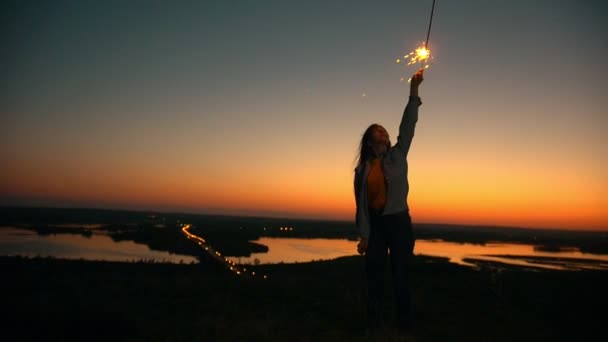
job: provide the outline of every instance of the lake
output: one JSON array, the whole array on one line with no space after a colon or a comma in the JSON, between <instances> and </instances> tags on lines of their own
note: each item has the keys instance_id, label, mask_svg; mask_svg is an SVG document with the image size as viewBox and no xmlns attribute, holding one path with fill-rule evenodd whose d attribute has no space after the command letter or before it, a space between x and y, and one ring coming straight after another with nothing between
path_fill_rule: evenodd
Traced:
<instances>
[{"instance_id":1,"label":"lake","mask_svg":"<svg viewBox=\"0 0 608 342\"><path fill-rule=\"evenodd\" d=\"M167 252L151 250L148 246L130 241L114 241L106 234L94 232L90 237L74 234L62 234L40 235L34 231L5 227L1 227L0 232L0 255L41 256L51 256L59 258L116 261L138 261L142 260L160 262L184 263L199 262L192 256L173 254Z\"/></svg>"},{"instance_id":2,"label":"lake","mask_svg":"<svg viewBox=\"0 0 608 342\"><path fill-rule=\"evenodd\" d=\"M548 269L564 270L569 269L603 269L608 270L608 255L583 253L574 248L563 251L551 252L537 250L534 245L507 243L487 243L483 245L468 243L460 243L437 240L417 240L414 249L414 254L442 257L448 258L450 262L467 266L476 266L475 262L467 261L473 259L480 261L492 261L506 264ZM228 258L236 263L247 264L253 264L306 262L314 260L325 260L345 256L356 255L357 241L329 239L273 238L264 237L254 241L269 247L268 253L254 253L248 258Z\"/></svg>"},{"instance_id":3,"label":"lake","mask_svg":"<svg viewBox=\"0 0 608 342\"><path fill-rule=\"evenodd\" d=\"M74 234L40 235L33 231L3 226L0 230L0 255L45 256L73 259L124 261L138 261L143 260L159 262L185 263L198 262L195 257L152 250L146 245L128 241L113 241L106 233L93 231L90 237ZM542 269L569 270L596 269L608 270L608 255L583 253L576 248L553 252L536 249L534 245L509 243L488 243L484 244L460 243L437 240L416 240L414 254L449 258L450 262L466 266L474 266L481 261L489 261L512 265L517 265ZM269 247L268 253L254 253L249 257L227 257L231 261L241 264L262 264L307 262L315 260L328 260L340 257L356 255L356 241L341 239L329 239L277 238L264 237L252 241Z\"/></svg>"}]
</instances>

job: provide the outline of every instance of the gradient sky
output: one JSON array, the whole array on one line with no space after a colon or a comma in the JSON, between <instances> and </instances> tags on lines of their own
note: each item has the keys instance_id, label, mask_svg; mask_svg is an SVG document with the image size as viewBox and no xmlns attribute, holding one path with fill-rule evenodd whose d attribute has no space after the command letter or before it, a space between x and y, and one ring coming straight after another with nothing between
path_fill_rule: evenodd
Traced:
<instances>
[{"instance_id":1,"label":"gradient sky","mask_svg":"<svg viewBox=\"0 0 608 342\"><path fill-rule=\"evenodd\" d=\"M431 1L129 1L3 1L1 6L0 103L0 203L7 205L75 206L340 219L354 220L353 171L357 145L365 128L373 122L385 125L394 143L409 88L398 80L416 71L396 64L394 60L425 40ZM438 1L429 46L436 57L419 90L423 103L409 158L410 208L414 222L437 222L608 230L608 98L606 92L608 49L608 6L602 1Z\"/></svg>"}]
</instances>

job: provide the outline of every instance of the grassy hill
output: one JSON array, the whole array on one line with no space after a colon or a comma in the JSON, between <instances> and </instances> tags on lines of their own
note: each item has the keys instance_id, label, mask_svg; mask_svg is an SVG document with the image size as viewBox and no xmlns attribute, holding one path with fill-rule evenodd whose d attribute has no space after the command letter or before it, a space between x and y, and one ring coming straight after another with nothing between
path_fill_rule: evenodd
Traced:
<instances>
[{"instance_id":1,"label":"grassy hill","mask_svg":"<svg viewBox=\"0 0 608 342\"><path fill-rule=\"evenodd\" d=\"M363 263L361 257L347 257L332 261L285 265L258 265L259 272L270 274L268 279L244 279L220 269L211 269L195 265L74 261L40 258L0 257L2 269L3 341L54 341L58 340L101 341L338 341L398 340L396 332L390 328L371 336L366 335L364 313ZM607 306L608 278L606 272L531 271L519 268L507 268L501 272L490 264L480 271L453 265L441 259L417 256L413 261L411 279L418 323L413 341L575 341L595 340L602 336L606 319L602 312ZM387 316L390 323L392 295L387 275Z\"/></svg>"}]
</instances>

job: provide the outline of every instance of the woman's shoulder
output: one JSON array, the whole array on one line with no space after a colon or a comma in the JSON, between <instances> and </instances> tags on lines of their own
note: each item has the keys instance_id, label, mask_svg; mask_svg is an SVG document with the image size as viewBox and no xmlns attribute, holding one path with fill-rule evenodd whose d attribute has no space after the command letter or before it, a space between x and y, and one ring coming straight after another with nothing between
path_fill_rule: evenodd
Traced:
<instances>
[{"instance_id":1,"label":"woman's shoulder","mask_svg":"<svg viewBox=\"0 0 608 342\"><path fill-rule=\"evenodd\" d=\"M399 147L395 143L389 150L387 154L387 156L391 162L396 163L394 162L401 164L406 160L406 156Z\"/></svg>"},{"instance_id":2,"label":"woman's shoulder","mask_svg":"<svg viewBox=\"0 0 608 342\"><path fill-rule=\"evenodd\" d=\"M355 174L359 174L363 172L364 168L369 164L369 160L356 166L354 170Z\"/></svg>"}]
</instances>

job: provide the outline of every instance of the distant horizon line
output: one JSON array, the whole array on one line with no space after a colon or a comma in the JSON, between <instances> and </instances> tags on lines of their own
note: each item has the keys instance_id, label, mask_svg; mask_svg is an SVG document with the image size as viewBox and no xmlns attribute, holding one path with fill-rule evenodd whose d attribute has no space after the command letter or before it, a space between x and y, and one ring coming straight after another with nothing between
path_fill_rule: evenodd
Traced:
<instances>
[{"instance_id":1,"label":"distant horizon line","mask_svg":"<svg viewBox=\"0 0 608 342\"><path fill-rule=\"evenodd\" d=\"M194 215L209 216L232 217L254 218L265 219L288 219L293 220L316 221L351 223L354 225L354 220L349 220L322 218L318 218L287 216L267 216L242 213L243 214L211 213L176 211L161 209L162 210L142 209L134 209L111 207L90 207L68 206L46 206L24 205L8 205L2 204L0 208L48 209L81 210L95 210L116 211L129 212L154 213L178 215ZM486 225L480 224L445 223L439 222L413 222L413 224L420 225L438 225L464 227L476 227L485 228L508 229L533 230L546 231L557 231L601 233L608 233L608 228L592 229L586 228L574 229L550 227L536 227L514 226L490 224Z\"/></svg>"}]
</instances>

